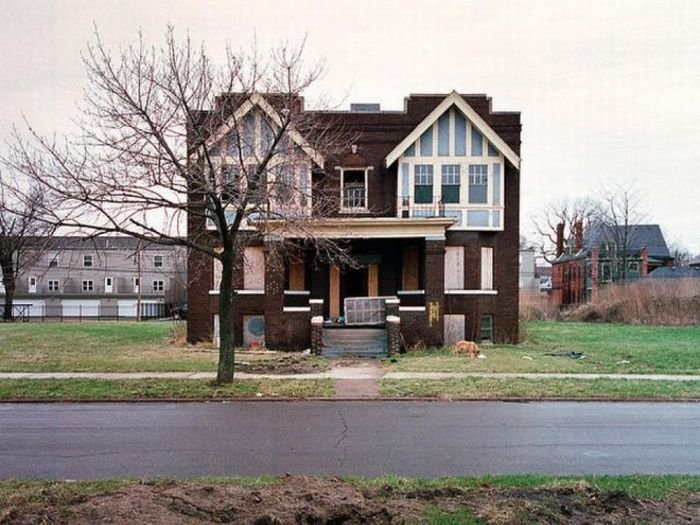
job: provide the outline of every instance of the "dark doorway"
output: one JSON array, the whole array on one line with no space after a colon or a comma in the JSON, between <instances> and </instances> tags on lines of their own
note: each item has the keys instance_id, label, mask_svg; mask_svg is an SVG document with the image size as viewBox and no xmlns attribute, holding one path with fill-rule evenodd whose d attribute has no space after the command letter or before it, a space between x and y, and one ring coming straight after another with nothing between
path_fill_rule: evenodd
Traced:
<instances>
[{"instance_id":1,"label":"dark doorway","mask_svg":"<svg viewBox=\"0 0 700 525\"><path fill-rule=\"evenodd\" d=\"M368 293L368 271L366 267L365 268L353 269L345 269L342 274L341 279L341 309L344 309L344 299L348 297L366 297Z\"/></svg>"}]
</instances>

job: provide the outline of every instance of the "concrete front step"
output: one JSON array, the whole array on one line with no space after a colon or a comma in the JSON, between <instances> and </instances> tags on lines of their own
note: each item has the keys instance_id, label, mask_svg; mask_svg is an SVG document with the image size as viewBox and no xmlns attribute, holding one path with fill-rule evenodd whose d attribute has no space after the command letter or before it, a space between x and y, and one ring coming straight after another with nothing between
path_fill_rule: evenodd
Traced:
<instances>
[{"instance_id":1,"label":"concrete front step","mask_svg":"<svg viewBox=\"0 0 700 525\"><path fill-rule=\"evenodd\" d=\"M382 328L336 328L334 329L324 329L322 336L322 356L335 358L353 356L368 358L381 358L387 355L386 329Z\"/></svg>"}]
</instances>

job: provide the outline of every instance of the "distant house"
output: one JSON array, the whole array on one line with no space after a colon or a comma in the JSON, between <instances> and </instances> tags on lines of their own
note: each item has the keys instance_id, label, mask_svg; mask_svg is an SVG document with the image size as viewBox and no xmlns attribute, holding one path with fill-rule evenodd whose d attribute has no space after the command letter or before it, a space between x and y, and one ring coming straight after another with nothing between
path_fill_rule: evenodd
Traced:
<instances>
[{"instance_id":1,"label":"distant house","mask_svg":"<svg viewBox=\"0 0 700 525\"><path fill-rule=\"evenodd\" d=\"M584 232L581 222L574 227L574 236L565 243L563 237L563 225L559 226L557 244L557 257L552 264L552 292L555 304L566 305L583 303L596 298L600 288L611 282L634 279L646 276L658 268L670 267L673 261L660 228L657 224L643 225L629 225L626 232L622 230L623 226L609 228L601 226L592 226ZM626 247L622 246L619 239L627 238Z\"/></svg>"},{"instance_id":2,"label":"distant house","mask_svg":"<svg viewBox=\"0 0 700 525\"><path fill-rule=\"evenodd\" d=\"M186 287L186 272L184 251L180 248L144 243L134 238L121 236L89 238L73 236L56 236L49 240L46 248L39 253L26 250L27 262L17 275L14 302L15 315L21 318L122 319L136 319L138 307L142 318L162 317L169 312L168 303L183 301ZM6 294L0 283L0 297Z\"/></svg>"},{"instance_id":3,"label":"distant house","mask_svg":"<svg viewBox=\"0 0 700 525\"><path fill-rule=\"evenodd\" d=\"M654 270L649 274L649 278L658 279L677 279L700 278L700 264L684 267L661 267Z\"/></svg>"},{"instance_id":4,"label":"distant house","mask_svg":"<svg viewBox=\"0 0 700 525\"><path fill-rule=\"evenodd\" d=\"M692 260L691 260L688 265L691 267L700 268L700 257L697 258Z\"/></svg>"},{"instance_id":5,"label":"distant house","mask_svg":"<svg viewBox=\"0 0 700 525\"><path fill-rule=\"evenodd\" d=\"M535 273L535 252L534 248L526 248L524 249L520 249L519 254L519 287L521 290L526 289L538 289L538 280Z\"/></svg>"}]
</instances>

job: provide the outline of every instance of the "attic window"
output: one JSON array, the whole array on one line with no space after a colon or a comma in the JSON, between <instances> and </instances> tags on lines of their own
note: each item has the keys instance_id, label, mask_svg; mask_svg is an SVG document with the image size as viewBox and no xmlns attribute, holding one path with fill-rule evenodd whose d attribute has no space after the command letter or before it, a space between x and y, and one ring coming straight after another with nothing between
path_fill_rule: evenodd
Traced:
<instances>
[{"instance_id":1,"label":"attic window","mask_svg":"<svg viewBox=\"0 0 700 525\"><path fill-rule=\"evenodd\" d=\"M348 169L346 170L341 170L341 196L342 200L341 207L341 211L349 212L367 210L367 169L360 170L356 169Z\"/></svg>"}]
</instances>

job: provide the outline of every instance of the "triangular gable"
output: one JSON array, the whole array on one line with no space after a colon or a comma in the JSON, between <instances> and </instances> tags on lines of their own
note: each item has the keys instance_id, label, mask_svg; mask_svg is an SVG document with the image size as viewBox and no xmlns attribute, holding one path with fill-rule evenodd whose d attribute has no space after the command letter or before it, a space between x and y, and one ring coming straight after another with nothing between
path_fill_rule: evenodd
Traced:
<instances>
[{"instance_id":1,"label":"triangular gable","mask_svg":"<svg viewBox=\"0 0 700 525\"><path fill-rule=\"evenodd\" d=\"M520 158L457 92L453 91L427 116L418 125L411 133L407 136L389 153L385 159L386 166L390 166L429 128L453 105L459 109L471 122L478 131L518 169L520 169Z\"/></svg>"},{"instance_id":2,"label":"triangular gable","mask_svg":"<svg viewBox=\"0 0 700 525\"><path fill-rule=\"evenodd\" d=\"M260 93L253 93L234 113L219 129L216 133L212 135L208 142L212 143L216 143L223 139L226 134L235 126L235 122L240 121L249 112L256 107L261 108L272 121L276 125L281 128L282 123L274 109ZM325 159L308 144L300 133L293 129L288 129L286 133L319 167L324 167Z\"/></svg>"}]
</instances>

